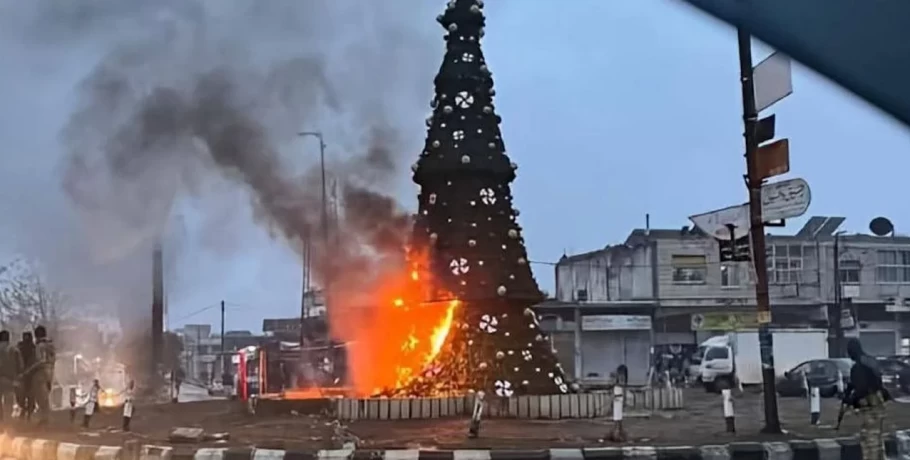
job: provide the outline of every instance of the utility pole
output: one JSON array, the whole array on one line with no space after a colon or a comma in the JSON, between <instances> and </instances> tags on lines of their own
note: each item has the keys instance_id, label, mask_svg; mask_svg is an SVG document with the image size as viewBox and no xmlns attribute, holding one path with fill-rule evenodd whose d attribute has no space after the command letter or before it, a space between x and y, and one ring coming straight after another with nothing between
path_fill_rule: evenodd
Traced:
<instances>
[{"instance_id":1,"label":"utility pole","mask_svg":"<svg viewBox=\"0 0 910 460\"><path fill-rule=\"evenodd\" d=\"M153 271L152 275L153 281L151 323L152 328L151 335L151 355L150 376L154 376L159 375L160 367L163 363L164 335L164 309L163 253L161 241L157 240L154 244L153 251Z\"/></svg>"},{"instance_id":2,"label":"utility pole","mask_svg":"<svg viewBox=\"0 0 910 460\"><path fill-rule=\"evenodd\" d=\"M769 294L767 265L761 190L764 179L760 170L758 154L759 141L757 136L758 112L756 107L751 45L751 36L749 32L740 27L737 31L743 106L744 132L747 168L746 183L749 193L750 225L754 267L756 274L756 290L757 314L759 325L759 339L762 367L765 425L761 432L768 433L782 433L776 396L776 388L773 352L773 336L770 330L771 315Z\"/></svg>"},{"instance_id":3,"label":"utility pole","mask_svg":"<svg viewBox=\"0 0 910 460\"><path fill-rule=\"evenodd\" d=\"M220 342L219 365L222 382L224 380L225 372L226 368L224 363L225 355L225 302L223 299L220 304L221 308L221 333ZM211 380L215 381L215 376L213 375Z\"/></svg>"},{"instance_id":4,"label":"utility pole","mask_svg":"<svg viewBox=\"0 0 910 460\"><path fill-rule=\"evenodd\" d=\"M839 358L845 356L844 343L845 337L842 322L843 307L842 294L842 282L840 274L840 263L839 232L834 234L833 260L834 266L834 302L835 306L832 324L835 329L835 339L834 356Z\"/></svg>"}]
</instances>

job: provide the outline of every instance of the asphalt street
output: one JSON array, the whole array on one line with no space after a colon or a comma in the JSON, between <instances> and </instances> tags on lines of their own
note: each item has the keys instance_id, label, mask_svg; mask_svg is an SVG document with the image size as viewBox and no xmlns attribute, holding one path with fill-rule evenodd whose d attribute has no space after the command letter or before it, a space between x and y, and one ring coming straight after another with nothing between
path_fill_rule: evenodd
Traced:
<instances>
[{"instance_id":1,"label":"asphalt street","mask_svg":"<svg viewBox=\"0 0 910 460\"><path fill-rule=\"evenodd\" d=\"M614 426L611 419L550 420L487 419L483 421L479 439L467 439L468 420L463 418L402 421L372 421L340 422L328 417L290 414L281 416L259 417L245 415L240 402L224 400L188 401L193 398L209 399L204 389L197 387L186 391L183 399L189 402L137 407L133 421L134 433L119 432L121 414L119 410L106 410L94 417L88 431L69 421L66 412L55 414L50 430L23 426L20 431L27 436L32 433L43 438L80 443L117 445L128 439L137 439L143 442L166 445L170 431L177 427L202 427L208 434L229 433L230 440L220 443L202 443L197 446L258 446L264 448L305 450L339 448L346 442L354 442L361 448L424 448L455 449L580 447L585 446L615 446L604 439ZM783 435L761 435L763 412L760 394L747 392L735 396L736 434L726 433L720 396L693 389L685 392L686 410L644 414L630 414L623 423L632 445L674 445L719 444L736 441L765 441L848 436L858 431L860 420L855 414L847 414L840 431L833 430L840 402L833 398L823 400L820 426L810 426L809 402L804 398L779 398L781 420L787 433ZM903 403L889 404L885 428L890 431L910 428L909 398L902 398Z\"/></svg>"}]
</instances>

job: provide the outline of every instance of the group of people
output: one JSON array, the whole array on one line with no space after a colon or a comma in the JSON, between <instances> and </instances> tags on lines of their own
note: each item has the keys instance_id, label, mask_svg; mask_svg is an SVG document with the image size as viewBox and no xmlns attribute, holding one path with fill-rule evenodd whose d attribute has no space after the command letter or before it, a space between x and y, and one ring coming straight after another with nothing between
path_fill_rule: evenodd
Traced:
<instances>
[{"instance_id":1,"label":"group of people","mask_svg":"<svg viewBox=\"0 0 910 460\"><path fill-rule=\"evenodd\" d=\"M4 330L0 331L0 420L7 421L17 416L29 421L36 410L39 424L48 424L50 413L50 394L54 377L54 369L56 358L56 351L52 342L47 336L46 328L39 325L31 332L23 332L20 341L15 344L11 343L10 331Z\"/></svg>"}]
</instances>

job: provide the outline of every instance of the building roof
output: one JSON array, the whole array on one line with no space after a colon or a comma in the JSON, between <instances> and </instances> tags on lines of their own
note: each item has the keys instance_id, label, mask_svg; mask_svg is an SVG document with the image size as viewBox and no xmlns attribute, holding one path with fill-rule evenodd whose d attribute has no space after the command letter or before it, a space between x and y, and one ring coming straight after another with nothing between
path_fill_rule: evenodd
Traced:
<instances>
[{"instance_id":1,"label":"building roof","mask_svg":"<svg viewBox=\"0 0 910 460\"><path fill-rule=\"evenodd\" d=\"M769 243L802 242L832 242L836 235L843 244L879 244L893 246L910 245L910 236L903 235L885 236L879 236L855 233L851 234L836 231L846 219L842 217L813 216L797 231L791 235L768 234ZM638 246L646 245L655 240L671 240L689 239L698 240L711 237L695 226L683 226L678 229L651 229L637 228L632 230L623 244L605 246L604 248L572 255L563 255L556 265L595 259L618 250L630 250Z\"/></svg>"}]
</instances>

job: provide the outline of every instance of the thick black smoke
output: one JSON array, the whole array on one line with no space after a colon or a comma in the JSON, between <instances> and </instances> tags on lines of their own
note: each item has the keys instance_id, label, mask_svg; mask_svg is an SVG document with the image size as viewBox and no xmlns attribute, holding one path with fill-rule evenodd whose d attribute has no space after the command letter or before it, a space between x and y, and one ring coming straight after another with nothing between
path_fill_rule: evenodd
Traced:
<instances>
[{"instance_id":1,"label":"thick black smoke","mask_svg":"<svg viewBox=\"0 0 910 460\"><path fill-rule=\"evenodd\" d=\"M244 244L223 222L249 204L261 226L299 252L302 238L313 241L319 275L346 267L365 273L391 258L406 236L408 218L394 193L406 176L404 167L418 150L432 75L438 56L439 34L432 20L439 5L417 0L386 3L345 0L264 2L249 0L227 2L116 0L70 3L43 1L0 5L4 38L12 37L24 56L52 55L61 63L70 55L78 56L68 74L74 77L68 99L60 101L59 110L68 114L63 127L43 135L61 140L59 188L66 200L65 212L55 214L54 248L39 253L57 277L84 290L82 300L133 312L148 310L150 247L163 235L172 264L180 264L175 209L190 200L206 224L198 238L217 250L230 251ZM298 130L323 130L329 147L329 179L337 193L333 193L333 238L321 239L322 195L321 179L311 146L303 157Z\"/></svg>"}]
</instances>

